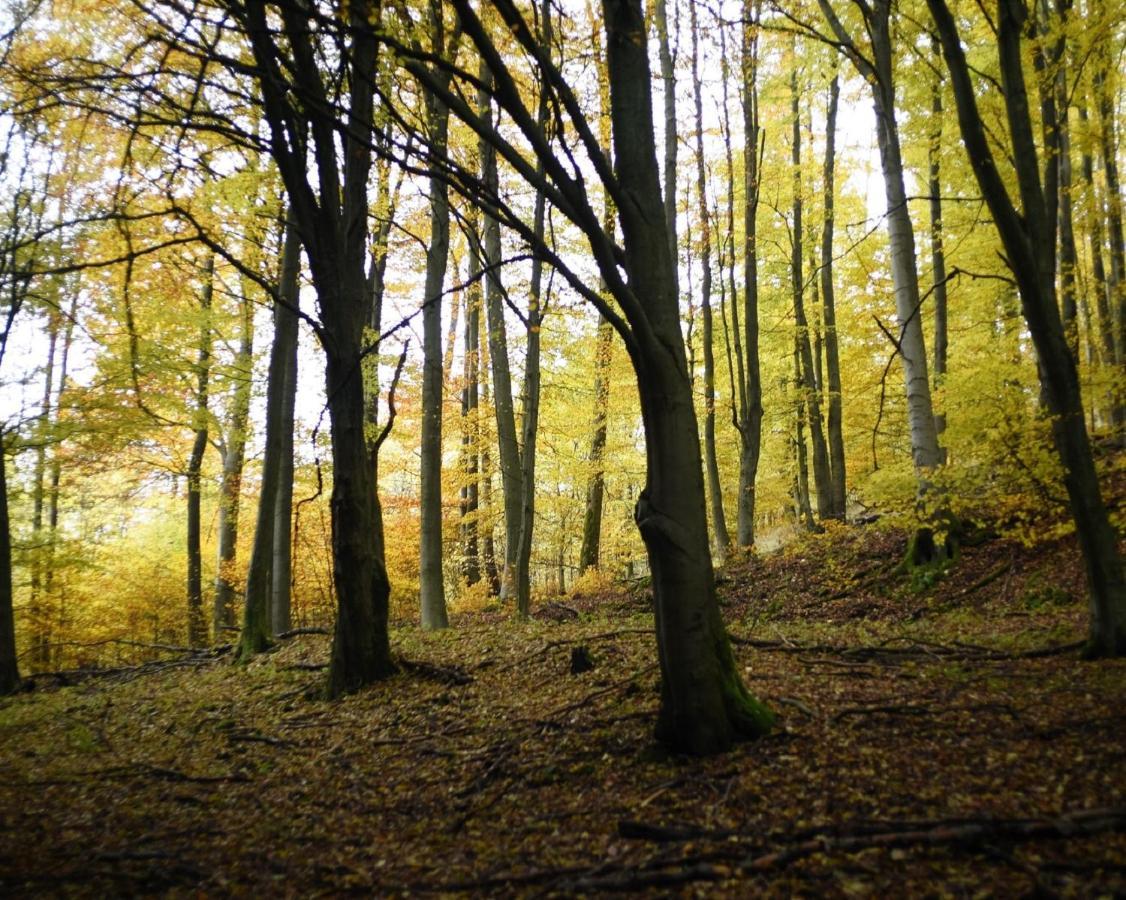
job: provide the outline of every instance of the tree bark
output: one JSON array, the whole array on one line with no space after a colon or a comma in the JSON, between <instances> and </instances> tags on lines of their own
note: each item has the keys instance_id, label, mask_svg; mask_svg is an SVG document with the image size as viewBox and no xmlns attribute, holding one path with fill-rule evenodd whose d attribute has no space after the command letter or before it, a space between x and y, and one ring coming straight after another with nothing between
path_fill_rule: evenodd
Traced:
<instances>
[{"instance_id":1,"label":"tree bark","mask_svg":"<svg viewBox=\"0 0 1126 900\"><path fill-rule=\"evenodd\" d=\"M13 592L10 518L7 498L6 475L7 452L4 446L3 434L0 430L0 696L11 694L18 690L22 683L18 667L13 605Z\"/></svg>"},{"instance_id":2,"label":"tree bark","mask_svg":"<svg viewBox=\"0 0 1126 900\"><path fill-rule=\"evenodd\" d=\"M516 591L515 568L519 544L522 509L521 464L517 438L503 299L503 286L500 275L501 243L499 221L487 213L484 218L483 263L487 270L485 282L485 300L492 388L497 430L497 443L505 517L505 552L500 591L500 600L513 600ZM485 190L495 195L498 189L496 151L490 142L482 140L479 147L482 169L482 179ZM492 107L487 94L482 91L478 96L479 110L487 126L492 128ZM482 63L481 78L486 84L491 77L486 65Z\"/></svg>"},{"instance_id":3,"label":"tree bark","mask_svg":"<svg viewBox=\"0 0 1126 900\"><path fill-rule=\"evenodd\" d=\"M253 306L249 294L250 285L244 282L241 304L241 324L240 345L233 365L235 382L222 450L223 469L220 487L218 532L218 560L212 616L213 632L217 641L223 629L234 626L234 607L235 587L233 579L237 551L241 484L244 464L253 371Z\"/></svg>"},{"instance_id":4,"label":"tree bark","mask_svg":"<svg viewBox=\"0 0 1126 900\"><path fill-rule=\"evenodd\" d=\"M636 318L630 350L637 371L648 464L647 484L638 501L634 517L649 552L653 581L658 649L662 675L662 697L656 732L659 738L681 752L708 753L726 749L736 737L760 734L769 729L773 714L746 691L739 676L719 611L707 538L700 446L679 319L666 221L661 205L650 97L650 78L644 20L639 0L604 0L616 175L626 204L619 211L624 237L624 264Z\"/></svg>"},{"instance_id":5,"label":"tree bark","mask_svg":"<svg viewBox=\"0 0 1126 900\"><path fill-rule=\"evenodd\" d=\"M422 628L435 631L448 627L442 558L442 495L441 480L442 458L443 367L441 322L443 289L449 250L449 201L446 181L434 175L429 181L430 203L430 240L427 255L423 308L423 371L421 429L420 548L420 599ZM432 95L427 95L427 126L431 151L440 161L447 152L449 114L445 104ZM441 5L433 0L430 5L434 45L437 53L445 52Z\"/></svg>"},{"instance_id":6,"label":"tree bark","mask_svg":"<svg viewBox=\"0 0 1126 900\"><path fill-rule=\"evenodd\" d=\"M839 76L835 70L829 88L829 98L825 130L826 140L823 174L824 219L822 224L820 277L822 293L827 399L827 425L830 461L830 517L844 520L846 513L846 468L843 432L842 395L838 336L835 313L835 294L833 274L835 210L835 138L839 99Z\"/></svg>"},{"instance_id":7,"label":"tree bark","mask_svg":"<svg viewBox=\"0 0 1126 900\"><path fill-rule=\"evenodd\" d=\"M706 186L706 167L704 153L702 89L699 72L698 20L696 5L693 1L689 4L692 53L693 94L695 107L696 177L697 197L701 231L700 251L702 274L700 300L701 306L704 371L704 399L705 407L704 440L705 466L715 552L721 564L726 559L731 543L725 517L721 482L716 450L714 333L712 299L712 252L711 229Z\"/></svg>"},{"instance_id":8,"label":"tree bark","mask_svg":"<svg viewBox=\"0 0 1126 900\"><path fill-rule=\"evenodd\" d=\"M276 484L270 491L273 498L273 524L270 536L269 591L268 602L270 629L275 636L292 629L292 572L295 404L298 375L300 240L292 226L287 224L284 233L283 255L279 272L279 294L281 302L275 305L275 344L272 349L270 379L274 377L274 351L278 354L281 388L273 414L278 417L276 441L267 443L267 452L277 452Z\"/></svg>"},{"instance_id":9,"label":"tree bark","mask_svg":"<svg viewBox=\"0 0 1126 900\"><path fill-rule=\"evenodd\" d=\"M214 270L214 256L210 255L204 269L204 281L200 295L200 312L201 320L196 367L197 384L194 416L194 439L187 469L187 583L188 645L194 647L203 646L207 640L207 629L203 609L201 538L201 468L208 442L209 422L209 384L212 339L211 316Z\"/></svg>"},{"instance_id":10,"label":"tree bark","mask_svg":"<svg viewBox=\"0 0 1126 900\"><path fill-rule=\"evenodd\" d=\"M677 182L678 132L676 113L676 88L675 59L671 45L668 12L668 0L654 0L654 17L658 41L658 55L663 91L664 137L663 206L668 232L670 254L674 264L674 285L679 296L678 273L678 237L676 188Z\"/></svg>"},{"instance_id":11,"label":"tree bark","mask_svg":"<svg viewBox=\"0 0 1126 900\"><path fill-rule=\"evenodd\" d=\"M481 579L481 564L479 550L479 454L480 450L479 397L479 355L481 292L479 277L481 273L480 259L475 239L471 237L468 243L468 286L466 290L466 312L464 324L463 383L461 403L462 455L462 486L460 494L460 503L462 558L462 574L468 586L476 585Z\"/></svg>"},{"instance_id":12,"label":"tree bark","mask_svg":"<svg viewBox=\"0 0 1126 900\"><path fill-rule=\"evenodd\" d=\"M1114 532L1102 497L1086 428L1075 361L1068 347L1055 295L1054 262L1056 220L1040 181L1038 158L1022 65L1022 31L1028 12L1018 0L998 0L998 48L1007 119L1021 202L1019 211L998 171L977 106L975 91L956 25L945 0L927 0L942 42L953 85L963 142L982 193L992 213L1007 259L1018 285L1024 317L1037 352L1044 398L1051 417L1053 438L1065 473L1064 478L1086 570L1090 605L1088 656L1116 656L1126 653L1126 582Z\"/></svg>"},{"instance_id":13,"label":"tree bark","mask_svg":"<svg viewBox=\"0 0 1126 900\"><path fill-rule=\"evenodd\" d=\"M600 317L595 340L594 412L592 425L591 442L588 460L591 469L586 488L586 500L583 524L583 534L579 557L578 569L580 574L592 568L598 568L600 564L600 540L605 488L605 470L603 458L607 439L607 424L610 384L610 362L612 354L613 329L605 317ZM605 292L605 281L600 287Z\"/></svg>"},{"instance_id":14,"label":"tree bark","mask_svg":"<svg viewBox=\"0 0 1126 900\"><path fill-rule=\"evenodd\" d=\"M39 436L35 450L32 491L32 550L29 569L29 583L30 657L33 668L46 669L50 660L50 614L48 608L49 599L44 594L44 583L46 574L45 553L49 539L44 533L48 445L50 438L54 392L54 375L60 322L57 312L52 310L48 317L48 339L47 358L44 374L43 396L38 425Z\"/></svg>"},{"instance_id":15,"label":"tree bark","mask_svg":"<svg viewBox=\"0 0 1126 900\"><path fill-rule=\"evenodd\" d=\"M935 387L941 386L947 372L948 340L948 304L941 189L941 152L943 117L942 90L942 80L937 75L931 86L932 111L928 150L928 169L931 255L932 259L932 286L934 317L934 355L933 370ZM936 436L941 436L946 427L946 414L940 411L935 414L935 426ZM942 51L935 37L932 44L933 54L937 59ZM940 450L945 461L945 452Z\"/></svg>"}]
</instances>

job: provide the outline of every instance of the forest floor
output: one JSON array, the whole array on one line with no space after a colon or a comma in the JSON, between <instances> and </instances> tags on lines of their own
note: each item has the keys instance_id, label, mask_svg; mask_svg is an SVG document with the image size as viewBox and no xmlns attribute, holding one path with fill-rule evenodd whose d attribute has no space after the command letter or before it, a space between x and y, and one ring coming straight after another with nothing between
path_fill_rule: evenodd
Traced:
<instances>
[{"instance_id":1,"label":"forest floor","mask_svg":"<svg viewBox=\"0 0 1126 900\"><path fill-rule=\"evenodd\" d=\"M1126 884L1126 661L1082 662L1076 656L1087 618L1081 568L1073 538L1030 549L998 538L972 549L937 584L915 584L893 571L906 545L902 534L854 525L801 541L776 554L730 565L720 583L724 608L747 684L780 714L772 735L703 761L666 755L651 739L658 684L651 616L644 589L558 599L537 606L533 620L519 625L501 611L462 614L447 633L426 634L406 625L393 632L403 674L339 703L314 699L329 645L323 635L298 635L244 669L224 654L168 655L138 668L35 678L36 689L0 702L0 893L6 896L600 895L833 896L1123 895ZM572 675L572 653L585 646L595 667Z\"/></svg>"}]
</instances>

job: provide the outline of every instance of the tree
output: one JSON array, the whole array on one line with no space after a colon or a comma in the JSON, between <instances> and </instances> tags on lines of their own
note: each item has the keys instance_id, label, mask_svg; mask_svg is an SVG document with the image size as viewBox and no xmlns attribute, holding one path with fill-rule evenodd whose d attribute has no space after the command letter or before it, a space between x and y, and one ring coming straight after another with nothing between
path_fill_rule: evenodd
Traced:
<instances>
[{"instance_id":1,"label":"tree","mask_svg":"<svg viewBox=\"0 0 1126 900\"><path fill-rule=\"evenodd\" d=\"M196 364L196 404L193 414L194 439L187 469L187 550L188 562L187 585L188 620L188 642L190 646L201 646L206 642L207 632L203 609L201 566L201 473L203 458L208 445L210 417L209 402L209 385L212 350L211 310L213 297L214 256L209 254L204 268L199 300L200 314L198 353Z\"/></svg>"},{"instance_id":2,"label":"tree","mask_svg":"<svg viewBox=\"0 0 1126 900\"><path fill-rule=\"evenodd\" d=\"M1037 352L1043 396L1052 419L1053 440L1065 471L1064 480L1086 569L1090 606L1089 637L1086 651L1089 656L1118 656L1126 653L1126 580L1115 534L1104 504L1087 433L1075 360L1069 349L1056 296L1055 263L1057 212L1050 171L1058 162L1049 156L1044 162L1049 174L1040 176L1041 153L1034 138L1033 119L1023 70L1024 50L1023 32L1029 25L1029 11L1021 0L998 0L996 22L1000 76L1018 198L1012 196L990 147L959 30L946 0L926 0L939 34L952 84L961 134L974 174L992 214L1010 268L1018 286L1023 314ZM1049 95L1042 104L1042 127L1047 134L1058 125L1054 118L1059 113Z\"/></svg>"},{"instance_id":3,"label":"tree","mask_svg":"<svg viewBox=\"0 0 1126 900\"><path fill-rule=\"evenodd\" d=\"M720 615L707 539L701 452L676 294L656 156L645 23L639 0L604 0L614 157L613 170L572 91L517 8L507 0L492 3L508 32L533 61L553 99L550 107L574 132L597 176L614 198L624 238L621 248L602 229L582 181L569 175L563 159L535 120L494 40L468 0L453 0L463 28L492 74L492 96L507 113L543 167L543 176L480 114L450 89L443 90L422 62L408 59L404 66L429 90L438 92L456 115L493 146L517 172L581 229L622 315L617 313L545 244L535 244L533 228L467 171L449 175L478 202L493 209L612 323L626 344L637 373L648 464L647 483L636 504L635 520L648 550L653 580L658 652L661 665L661 703L656 735L676 750L700 754L723 751L736 739L764 733L774 717L742 684ZM552 133L566 135L558 123Z\"/></svg>"}]
</instances>

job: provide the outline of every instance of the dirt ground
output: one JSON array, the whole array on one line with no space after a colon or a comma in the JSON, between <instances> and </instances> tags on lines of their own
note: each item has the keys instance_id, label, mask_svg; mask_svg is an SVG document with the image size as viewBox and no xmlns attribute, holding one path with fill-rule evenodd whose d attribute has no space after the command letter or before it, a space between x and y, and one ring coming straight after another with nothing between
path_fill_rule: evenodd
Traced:
<instances>
[{"instance_id":1,"label":"dirt ground","mask_svg":"<svg viewBox=\"0 0 1126 900\"><path fill-rule=\"evenodd\" d=\"M325 635L297 635L246 668L232 665L230 653L168 654L135 668L37 677L34 690L0 701L0 891L6 896L254 896L389 895L567 896L621 893L657 896L1112 896L1126 891L1126 661L1084 662L1077 656L1087 617L1077 550L1069 538L1034 551L996 538L972 549L940 580L895 574L904 536L869 526L836 529L767 557L731 565L720 580L725 613L748 686L780 714L771 736L705 760L668 756L650 738L658 698L652 616L644 588L541 602L532 621L516 624L504 610L463 614L445 633L425 634L408 625L393 632L403 673L361 694L332 704L314 698L329 646ZM582 646L595 667L572 675L572 656Z\"/></svg>"}]
</instances>

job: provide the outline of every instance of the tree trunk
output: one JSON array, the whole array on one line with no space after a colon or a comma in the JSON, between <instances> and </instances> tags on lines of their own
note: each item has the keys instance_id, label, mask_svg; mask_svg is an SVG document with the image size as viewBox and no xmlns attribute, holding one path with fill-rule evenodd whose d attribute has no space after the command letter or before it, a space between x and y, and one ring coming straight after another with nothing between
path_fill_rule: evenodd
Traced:
<instances>
[{"instance_id":1,"label":"tree trunk","mask_svg":"<svg viewBox=\"0 0 1126 900\"><path fill-rule=\"evenodd\" d=\"M13 607L13 590L11 544L10 537L11 532L7 498L6 475L7 452L4 446L3 434L0 430L0 696L11 694L18 690L22 683L18 668Z\"/></svg>"},{"instance_id":2,"label":"tree trunk","mask_svg":"<svg viewBox=\"0 0 1126 900\"><path fill-rule=\"evenodd\" d=\"M1100 119L1100 137L1106 183L1107 228L1111 265L1111 276L1108 282L1110 289L1110 312L1116 323L1115 340L1120 362L1126 358L1126 232L1124 226L1122 191L1117 161L1116 111L1104 56L1099 53L1100 66L1096 68L1095 89Z\"/></svg>"},{"instance_id":3,"label":"tree trunk","mask_svg":"<svg viewBox=\"0 0 1126 900\"><path fill-rule=\"evenodd\" d=\"M468 286L466 290L466 312L464 324L463 384L461 403L462 457L463 482L460 499L462 558L462 574L468 586L476 585L481 579L481 565L479 551L479 485L478 462L481 443L479 417L479 388L478 373L480 365L479 353L481 294L479 278L481 271L479 255L475 239L468 240Z\"/></svg>"},{"instance_id":4,"label":"tree trunk","mask_svg":"<svg viewBox=\"0 0 1126 900\"><path fill-rule=\"evenodd\" d=\"M947 276L945 259L941 191L941 152L943 113L941 80L937 75L931 87L932 106L931 129L928 147L930 233L931 246L934 319L934 383L936 387L941 386L947 371L948 331L948 299L946 283ZM946 429L946 413L938 412L935 417L936 436L940 436ZM938 59L941 49L935 37L932 45L933 55ZM939 450L945 461L945 451Z\"/></svg>"},{"instance_id":5,"label":"tree trunk","mask_svg":"<svg viewBox=\"0 0 1126 900\"><path fill-rule=\"evenodd\" d=\"M501 601L515 599L515 568L522 512L521 464L517 437L503 301L503 287L500 276L501 249L500 226L495 217L486 214L484 218L483 263L487 270L485 282L485 299L489 350L497 431L497 439L505 517L505 553L500 592ZM479 142L484 189L494 194L498 189L496 150L487 140ZM478 97L479 110L487 126L492 127L491 101L483 90ZM482 62L481 79L487 84L490 78L487 68Z\"/></svg>"},{"instance_id":6,"label":"tree trunk","mask_svg":"<svg viewBox=\"0 0 1126 900\"><path fill-rule=\"evenodd\" d=\"M420 519L420 598L422 627L427 630L448 628L442 559L442 497L441 480L442 456L443 369L441 320L442 312L442 294L446 271L449 246L449 204L447 183L440 177L430 177L430 242L427 255L423 310L423 374L422 397ZM448 134L448 109L437 99L429 95L426 101L431 152L441 159L446 153ZM431 20L440 24L441 9L434 7L437 11ZM441 28L433 40L442 44Z\"/></svg>"},{"instance_id":7,"label":"tree trunk","mask_svg":"<svg viewBox=\"0 0 1126 900\"><path fill-rule=\"evenodd\" d=\"M799 413L808 415L813 455L813 465L818 517L823 519L831 516L833 510L829 458L824 432L819 393L814 374L815 370L811 346L809 321L805 311L802 255L803 249L803 199L802 195L800 98L798 88L798 75L796 67L791 73L790 86L791 91L792 143L791 150L793 199L791 231L791 283L796 325L797 385L802 396L799 405ZM804 440L799 440L800 456L804 463L805 449ZM801 477L805 476L805 465L800 466ZM803 432L799 425L799 436Z\"/></svg>"},{"instance_id":8,"label":"tree trunk","mask_svg":"<svg viewBox=\"0 0 1126 900\"><path fill-rule=\"evenodd\" d=\"M742 61L744 141L744 259L743 348L745 357L740 380L740 411L737 422L740 439L740 461L737 515L737 540L741 547L748 548L754 545L755 486L760 455L763 412L759 352L757 231L757 213L760 193L759 172L761 158L757 87L758 59L758 0L743 0Z\"/></svg>"},{"instance_id":9,"label":"tree trunk","mask_svg":"<svg viewBox=\"0 0 1126 900\"><path fill-rule=\"evenodd\" d=\"M794 372L797 400L795 408L795 436L794 440L795 462L795 505L799 522L804 522L804 527L810 531L816 531L817 527L812 508L809 486L808 465L808 453L804 430L806 419L806 398L809 394L804 384L804 376L801 359L800 338L796 337L794 353Z\"/></svg>"},{"instance_id":10,"label":"tree trunk","mask_svg":"<svg viewBox=\"0 0 1126 900\"><path fill-rule=\"evenodd\" d=\"M582 543L580 549L578 566L580 574L591 568L598 568L600 563L600 539L605 487L604 483L605 473L603 458L607 437L607 419L610 383L610 362L612 354L613 331L611 325L604 317L600 317L596 338L594 394L594 413L592 426L591 445L588 459L591 469L587 484ZM604 280L601 288L605 290Z\"/></svg>"},{"instance_id":11,"label":"tree trunk","mask_svg":"<svg viewBox=\"0 0 1126 900\"><path fill-rule=\"evenodd\" d=\"M668 0L654 0L654 17L658 41L658 56L663 88L664 140L663 207L668 231L668 239L670 254L674 264L674 286L679 296L678 271L677 202L676 197L677 176L678 132L676 113L676 89L675 58L671 47L668 11Z\"/></svg>"},{"instance_id":12,"label":"tree trunk","mask_svg":"<svg viewBox=\"0 0 1126 900\"><path fill-rule=\"evenodd\" d=\"M235 382L222 453L223 472L220 488L218 534L218 559L212 620L214 635L217 641L223 629L233 627L235 587L233 581L238 539L239 508L253 373L253 306L249 294L250 285L245 282L241 304L241 333L239 349L234 362Z\"/></svg>"},{"instance_id":13,"label":"tree trunk","mask_svg":"<svg viewBox=\"0 0 1126 900\"><path fill-rule=\"evenodd\" d=\"M700 301L701 305L704 370L704 396L705 408L704 441L705 465L715 551L721 564L726 559L731 543L726 523L719 469L716 450L714 333L712 302L712 259L711 230L706 187L706 167L704 154L702 90L699 73L698 22L695 1L689 4L692 47L692 69L695 110L696 170L697 197L701 231L700 251L702 272Z\"/></svg>"},{"instance_id":14,"label":"tree trunk","mask_svg":"<svg viewBox=\"0 0 1126 900\"><path fill-rule=\"evenodd\" d=\"M676 750L700 754L726 750L737 737L761 734L771 726L772 713L745 691L720 617L708 545L699 438L687 368L664 211L661 205L650 96L650 79L643 14L639 0L604 0L616 173L627 204L618 210L624 233L624 263L636 318L630 350L637 373L648 464L647 485L638 500L635 517L650 557L662 691L656 735Z\"/></svg>"},{"instance_id":15,"label":"tree trunk","mask_svg":"<svg viewBox=\"0 0 1126 900\"><path fill-rule=\"evenodd\" d=\"M839 76L835 70L830 85L826 124L826 144L823 170L824 210L821 238L821 262L820 277L822 294L827 395L827 424L831 478L830 487L831 503L830 514L832 518L844 519L846 514L846 469L843 433L842 396L838 335L835 316L835 294L833 277L835 189L835 137L839 98Z\"/></svg>"},{"instance_id":16,"label":"tree trunk","mask_svg":"<svg viewBox=\"0 0 1126 900\"><path fill-rule=\"evenodd\" d=\"M292 574L295 406L298 376L300 240L291 225L286 224L282 260L279 275L279 294L282 302L275 306L275 344L271 356L271 384L273 379L274 349L279 355L281 389L274 414L278 416L277 437L273 444L267 443L267 453L273 447L278 455L276 485L271 491L273 498L273 520L270 549L262 551L270 553L268 602L270 629L274 635L284 633L292 628Z\"/></svg>"},{"instance_id":17,"label":"tree trunk","mask_svg":"<svg viewBox=\"0 0 1126 900\"><path fill-rule=\"evenodd\" d=\"M194 413L194 439L187 470L187 550L188 566L187 577L188 645L194 647L203 646L207 640L207 629L203 609L201 538L201 468L208 442L209 400L209 381L212 343L211 314L214 271L214 257L209 255L204 272L204 282L200 296L201 323L196 366L197 383L196 406Z\"/></svg>"},{"instance_id":18,"label":"tree trunk","mask_svg":"<svg viewBox=\"0 0 1126 900\"><path fill-rule=\"evenodd\" d=\"M1122 363L1115 345L1115 320L1111 313L1108 297L1107 276L1104 257L1105 241L1102 216L1094 178L1094 160L1088 144L1085 140L1081 157L1081 168L1086 194L1086 201L1082 207L1087 211L1085 224L1087 233L1096 310L1098 319L1099 355L1104 366L1111 368ZM1085 130L1089 130L1089 116L1086 106L1080 105L1079 116Z\"/></svg>"},{"instance_id":19,"label":"tree trunk","mask_svg":"<svg viewBox=\"0 0 1126 900\"><path fill-rule=\"evenodd\" d=\"M59 329L59 315L54 310L48 316L48 349L44 377L43 397L38 426L39 435L35 452L32 492L32 548L29 577L30 658L32 667L46 669L50 659L50 615L48 607L48 598L44 596L44 584L46 572L45 550L49 539L44 533L44 513L46 494L47 462L47 447L50 437L54 391L54 375Z\"/></svg>"},{"instance_id":20,"label":"tree trunk","mask_svg":"<svg viewBox=\"0 0 1126 900\"><path fill-rule=\"evenodd\" d=\"M1023 74L1021 35L1027 12L1018 0L998 0L998 41L1002 85L1021 201L1019 213L993 159L976 100L975 91L956 25L945 0L927 0L943 44L944 55L951 73L963 141L982 193L989 206L1019 290L1024 317L1037 352L1044 398L1052 419L1053 438L1065 472L1064 479L1086 568L1090 606L1088 656L1117 656L1126 653L1126 582L1116 536L1103 501L1086 428L1075 361L1069 350L1055 296L1054 259L1056 222L1042 188L1037 163L1038 157Z\"/></svg>"}]
</instances>

